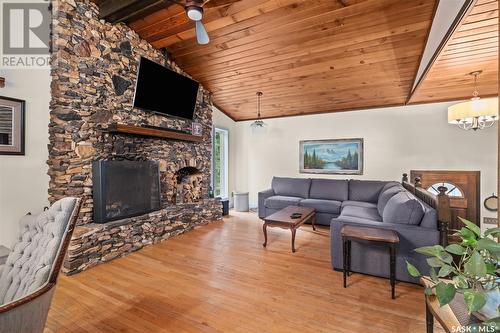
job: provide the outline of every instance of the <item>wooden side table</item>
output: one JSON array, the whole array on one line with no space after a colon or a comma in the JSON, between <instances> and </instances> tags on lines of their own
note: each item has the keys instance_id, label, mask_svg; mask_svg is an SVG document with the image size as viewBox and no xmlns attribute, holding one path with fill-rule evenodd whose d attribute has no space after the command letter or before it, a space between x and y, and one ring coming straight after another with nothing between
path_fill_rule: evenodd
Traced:
<instances>
[{"instance_id":1,"label":"wooden side table","mask_svg":"<svg viewBox=\"0 0 500 333\"><path fill-rule=\"evenodd\" d=\"M343 284L345 289L347 286L347 277L350 272L351 250L351 241L371 242L388 245L390 256L390 275L391 295L392 299L395 299L395 284L396 278L395 274L396 258L396 250L399 243L399 237L397 232L393 230L354 226L350 225L346 225L341 230L341 234L343 242Z\"/></svg>"}]
</instances>

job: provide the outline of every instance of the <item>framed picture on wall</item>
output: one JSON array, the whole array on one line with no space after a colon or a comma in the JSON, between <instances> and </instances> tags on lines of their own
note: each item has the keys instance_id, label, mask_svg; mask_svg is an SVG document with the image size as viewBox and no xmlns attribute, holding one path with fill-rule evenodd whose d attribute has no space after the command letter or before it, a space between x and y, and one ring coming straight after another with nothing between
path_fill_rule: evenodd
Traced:
<instances>
[{"instance_id":1,"label":"framed picture on wall","mask_svg":"<svg viewBox=\"0 0 500 333\"><path fill-rule=\"evenodd\" d=\"M342 174L363 175L363 139L359 138L353 139L310 140L300 141L299 145L300 159L300 173L329 174Z\"/></svg>"},{"instance_id":2,"label":"framed picture on wall","mask_svg":"<svg viewBox=\"0 0 500 333\"><path fill-rule=\"evenodd\" d=\"M0 96L0 155L25 155L25 101L23 100Z\"/></svg>"}]
</instances>

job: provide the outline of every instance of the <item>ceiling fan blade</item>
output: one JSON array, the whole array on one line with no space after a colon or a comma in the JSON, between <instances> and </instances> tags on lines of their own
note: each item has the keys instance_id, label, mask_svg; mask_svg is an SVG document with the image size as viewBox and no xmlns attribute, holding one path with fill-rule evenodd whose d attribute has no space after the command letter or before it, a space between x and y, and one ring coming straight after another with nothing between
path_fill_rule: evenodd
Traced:
<instances>
[{"instance_id":1,"label":"ceiling fan blade","mask_svg":"<svg viewBox=\"0 0 500 333\"><path fill-rule=\"evenodd\" d=\"M242 0L208 0L206 1L205 1L203 6L206 8L212 8L216 7L227 6L240 1Z\"/></svg>"},{"instance_id":2,"label":"ceiling fan blade","mask_svg":"<svg viewBox=\"0 0 500 333\"><path fill-rule=\"evenodd\" d=\"M198 43L199 44L208 44L209 42L209 37L207 32L202 22L200 21L195 21L196 27L196 35Z\"/></svg>"}]
</instances>

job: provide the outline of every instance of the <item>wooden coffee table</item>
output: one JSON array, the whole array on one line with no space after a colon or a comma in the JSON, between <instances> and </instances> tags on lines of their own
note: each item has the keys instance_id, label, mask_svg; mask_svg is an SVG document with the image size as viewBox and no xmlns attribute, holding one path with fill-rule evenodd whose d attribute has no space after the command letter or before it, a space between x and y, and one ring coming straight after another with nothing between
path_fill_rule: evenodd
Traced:
<instances>
[{"instance_id":1,"label":"wooden coffee table","mask_svg":"<svg viewBox=\"0 0 500 333\"><path fill-rule=\"evenodd\" d=\"M316 217L315 210L312 208L293 206L287 206L287 207L271 215L264 218L263 230L264 234L265 242L262 244L265 248L267 244L267 227L277 227L285 229L290 229L292 236L292 252L296 251L294 247L296 230L305 222L311 219L313 230L315 230L315 221ZM299 218L293 219L290 217L293 213L300 213L303 215Z\"/></svg>"}]
</instances>

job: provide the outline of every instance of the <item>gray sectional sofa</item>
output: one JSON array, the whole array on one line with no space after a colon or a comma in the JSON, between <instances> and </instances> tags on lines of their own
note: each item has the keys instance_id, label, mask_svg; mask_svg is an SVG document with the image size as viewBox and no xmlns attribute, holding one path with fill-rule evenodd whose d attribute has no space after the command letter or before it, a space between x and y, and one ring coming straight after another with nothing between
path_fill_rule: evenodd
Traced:
<instances>
[{"instance_id":1,"label":"gray sectional sofa","mask_svg":"<svg viewBox=\"0 0 500 333\"><path fill-rule=\"evenodd\" d=\"M271 189L258 193L258 217L263 218L287 206L292 205L311 207L316 210L317 224L330 225L331 239L331 251L332 267L337 270L341 270L343 266L342 245L340 230L345 225L367 226L394 230L399 233L400 241L398 248L396 263L396 276L398 280L412 282L419 282L407 273L405 260L408 260L423 272L427 271L427 264L424 256L419 255L413 251L417 247L434 245L439 243L439 235L436 211L409 192L399 182L352 180L291 178L273 177ZM377 245L352 242L351 271L385 277L389 277L389 253L386 247L378 247Z\"/></svg>"}]
</instances>

